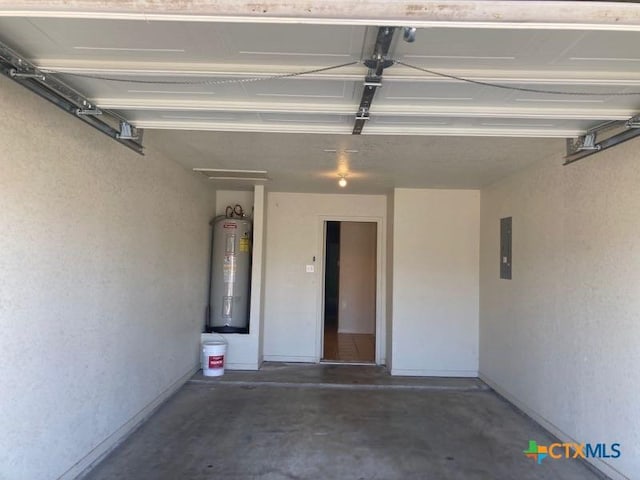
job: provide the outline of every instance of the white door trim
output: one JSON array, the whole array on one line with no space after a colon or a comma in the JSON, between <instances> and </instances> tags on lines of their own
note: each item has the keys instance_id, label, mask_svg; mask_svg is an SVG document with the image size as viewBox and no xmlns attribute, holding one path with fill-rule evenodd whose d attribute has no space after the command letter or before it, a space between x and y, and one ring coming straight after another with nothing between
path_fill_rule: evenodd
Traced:
<instances>
[{"instance_id":1,"label":"white door trim","mask_svg":"<svg viewBox=\"0 0 640 480\"><path fill-rule=\"evenodd\" d=\"M386 337L386 300L385 289L386 267L386 234L385 218L377 216L355 216L333 215L320 215L318 219L318 253L316 261L318 280L317 284L316 347L315 356L316 362L321 362L323 347L324 284L326 237L326 222L330 221L349 222L367 222L376 223L377 227L376 234L377 238L376 253L376 320L375 330L376 334L375 343L375 364L381 365L386 363L385 353Z\"/></svg>"}]
</instances>

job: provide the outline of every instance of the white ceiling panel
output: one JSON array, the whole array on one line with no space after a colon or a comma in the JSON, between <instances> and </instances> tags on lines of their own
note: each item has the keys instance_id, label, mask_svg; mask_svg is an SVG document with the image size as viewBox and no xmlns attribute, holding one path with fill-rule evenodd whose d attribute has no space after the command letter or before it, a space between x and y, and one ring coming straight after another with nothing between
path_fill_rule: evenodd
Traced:
<instances>
[{"instance_id":1,"label":"white ceiling panel","mask_svg":"<svg viewBox=\"0 0 640 480\"><path fill-rule=\"evenodd\" d=\"M150 76L138 77L118 75L112 77L121 80L130 79L135 81L111 81L92 78L85 78L66 74L58 76L63 80L90 98L148 99L161 98L168 100L174 98L184 100L201 100L214 98L237 99L244 99L248 96L241 83L230 83L221 85L207 84L202 84L202 79L195 77L168 77ZM212 82L229 80L227 78L218 77L207 79ZM188 82L175 84L165 82Z\"/></svg>"},{"instance_id":2,"label":"white ceiling panel","mask_svg":"<svg viewBox=\"0 0 640 480\"><path fill-rule=\"evenodd\" d=\"M464 131L467 135L476 136L523 136L557 137L564 138L578 136L582 132L595 124L593 120L536 119L461 117L429 117L409 116L377 115L372 117L367 128L367 134L422 135L439 135L458 136L460 131ZM604 123L604 119L595 123L598 124Z\"/></svg>"},{"instance_id":3,"label":"white ceiling panel","mask_svg":"<svg viewBox=\"0 0 640 480\"><path fill-rule=\"evenodd\" d=\"M128 119L135 127L147 129L206 130L213 130L233 132L273 132L288 133L292 132L307 133L318 133L347 134L351 132L353 115L330 115L316 114L310 115L291 113L214 112L172 111L146 110L113 110L119 115Z\"/></svg>"},{"instance_id":4,"label":"white ceiling panel","mask_svg":"<svg viewBox=\"0 0 640 480\"><path fill-rule=\"evenodd\" d=\"M396 57L406 62L426 67L459 69L470 68L519 69L560 69L570 71L590 69L627 72L630 66L634 72L640 67L640 57L636 47L639 36L638 32L591 31L575 30L536 30L446 29L428 28L417 30L415 43L398 42L395 53Z\"/></svg>"},{"instance_id":5,"label":"white ceiling panel","mask_svg":"<svg viewBox=\"0 0 640 480\"><path fill-rule=\"evenodd\" d=\"M277 63L287 65L322 65L347 62L361 58L365 27L335 26L202 23L204 22L155 22L96 20L85 19L72 21L72 29L68 19L46 18L17 19L13 18L0 18L0 32L16 46L20 44L22 53L40 61L65 58L72 58L76 60L131 61L211 62L226 63Z\"/></svg>"},{"instance_id":6,"label":"white ceiling panel","mask_svg":"<svg viewBox=\"0 0 640 480\"><path fill-rule=\"evenodd\" d=\"M531 49L535 31L521 30L508 30L509 41L506 45L503 31L479 29L467 29L463 31L455 31L458 29L428 29L418 29L415 42L409 43L398 41L396 45L395 53L397 57L406 61L410 59L422 64L427 63L440 66L449 65L458 65L462 62L468 62L469 64L498 62L502 65L513 63L522 52L526 52Z\"/></svg>"},{"instance_id":7,"label":"white ceiling panel","mask_svg":"<svg viewBox=\"0 0 640 480\"><path fill-rule=\"evenodd\" d=\"M350 126L352 116L341 115L330 115L316 114L312 115L296 114L261 113L259 115L262 120L267 123L307 124L342 125Z\"/></svg>"},{"instance_id":8,"label":"white ceiling panel","mask_svg":"<svg viewBox=\"0 0 640 480\"><path fill-rule=\"evenodd\" d=\"M36 58L36 54L45 51L53 56L56 51L58 56L65 56L67 48L60 44L46 32L36 28L28 18L10 17L8 18L0 18L0 41L17 50L23 55L32 58Z\"/></svg>"},{"instance_id":9,"label":"white ceiling panel","mask_svg":"<svg viewBox=\"0 0 640 480\"><path fill-rule=\"evenodd\" d=\"M579 41L571 45L563 51L561 57L555 60L555 64L561 64L569 68L594 70L617 71L627 71L640 72L640 53L638 49L638 34L634 32L584 32Z\"/></svg>"},{"instance_id":10,"label":"white ceiling panel","mask_svg":"<svg viewBox=\"0 0 640 480\"><path fill-rule=\"evenodd\" d=\"M365 27L350 27L294 25L253 25L241 24L223 26L226 37L233 48L243 59L260 63L264 62L268 63L287 59L292 62L303 63L310 61L314 63L321 62L325 64L342 63L361 58Z\"/></svg>"},{"instance_id":11,"label":"white ceiling panel","mask_svg":"<svg viewBox=\"0 0 640 480\"><path fill-rule=\"evenodd\" d=\"M408 103L453 102L457 105L461 102L505 102L505 98L509 98L514 92L498 89L494 89L472 85L468 85L462 82L451 81L441 82L397 81L390 79L385 81L377 99L381 104L390 103Z\"/></svg>"},{"instance_id":12,"label":"white ceiling panel","mask_svg":"<svg viewBox=\"0 0 640 480\"><path fill-rule=\"evenodd\" d=\"M281 80L254 82L243 84L247 92L250 97L276 98L282 98L286 99L293 98L297 100L302 99L323 99L323 101L341 101L347 98L351 99L353 96L353 85L348 85L347 82L339 81L305 80L307 79L283 79Z\"/></svg>"},{"instance_id":13,"label":"white ceiling panel","mask_svg":"<svg viewBox=\"0 0 640 480\"><path fill-rule=\"evenodd\" d=\"M117 110L120 115L130 120L135 124L157 120L165 122L192 122L196 121L212 123L225 123L234 124L240 127L245 123L255 123L260 121L260 117L258 113L252 112L208 112L192 111L132 110Z\"/></svg>"}]
</instances>

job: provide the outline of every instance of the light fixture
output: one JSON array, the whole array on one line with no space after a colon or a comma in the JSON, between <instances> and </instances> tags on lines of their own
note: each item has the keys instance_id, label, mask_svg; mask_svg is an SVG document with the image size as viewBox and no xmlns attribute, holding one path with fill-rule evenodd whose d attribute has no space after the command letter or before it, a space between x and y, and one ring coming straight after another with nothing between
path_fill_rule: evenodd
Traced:
<instances>
[{"instance_id":1,"label":"light fixture","mask_svg":"<svg viewBox=\"0 0 640 480\"><path fill-rule=\"evenodd\" d=\"M347 186L346 174L340 174L339 176L340 178L338 182L338 185L343 188Z\"/></svg>"}]
</instances>

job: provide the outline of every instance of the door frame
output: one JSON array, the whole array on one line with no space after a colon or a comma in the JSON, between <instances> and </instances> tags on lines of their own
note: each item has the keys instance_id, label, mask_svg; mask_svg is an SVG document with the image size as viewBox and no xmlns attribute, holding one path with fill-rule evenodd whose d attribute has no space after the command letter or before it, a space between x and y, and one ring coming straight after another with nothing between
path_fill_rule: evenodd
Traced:
<instances>
[{"instance_id":1,"label":"door frame","mask_svg":"<svg viewBox=\"0 0 640 480\"><path fill-rule=\"evenodd\" d=\"M371 216L354 216L326 215L318 216L319 223L318 236L319 254L316 262L318 283L317 288L316 343L315 361L319 363L322 359L324 340L324 318L325 300L324 296L325 276L326 236L326 222L330 221L345 222L367 222L376 224L376 300L375 307L376 311L375 322L375 365L381 365L385 363L386 334L385 285L385 245L386 231L383 217Z\"/></svg>"}]
</instances>

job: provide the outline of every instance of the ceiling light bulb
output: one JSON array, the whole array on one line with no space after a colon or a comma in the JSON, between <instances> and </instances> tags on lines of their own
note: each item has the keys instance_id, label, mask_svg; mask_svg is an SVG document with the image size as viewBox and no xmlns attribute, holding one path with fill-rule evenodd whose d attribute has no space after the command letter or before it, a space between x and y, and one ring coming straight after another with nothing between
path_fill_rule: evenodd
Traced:
<instances>
[{"instance_id":1,"label":"ceiling light bulb","mask_svg":"<svg viewBox=\"0 0 640 480\"><path fill-rule=\"evenodd\" d=\"M347 183L347 181L345 177L341 177L339 181L338 180L338 185L343 188L346 187Z\"/></svg>"}]
</instances>

